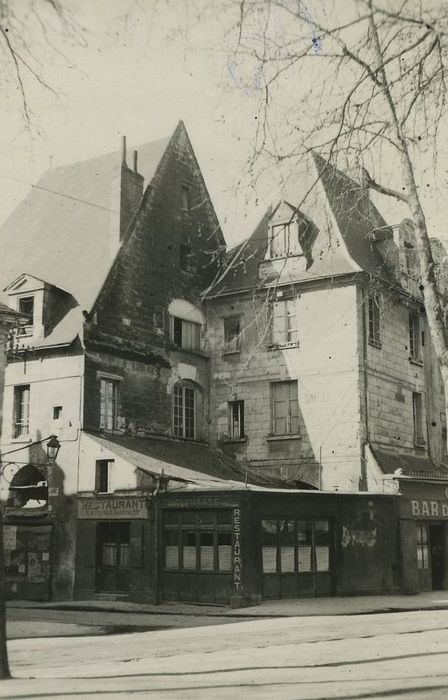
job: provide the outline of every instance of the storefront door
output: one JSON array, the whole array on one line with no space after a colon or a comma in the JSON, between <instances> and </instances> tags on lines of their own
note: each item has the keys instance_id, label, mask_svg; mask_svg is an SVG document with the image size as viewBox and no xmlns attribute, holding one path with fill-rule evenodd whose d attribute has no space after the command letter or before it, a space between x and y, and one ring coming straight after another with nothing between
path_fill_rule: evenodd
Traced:
<instances>
[{"instance_id":1,"label":"storefront door","mask_svg":"<svg viewBox=\"0 0 448 700\"><path fill-rule=\"evenodd\" d=\"M444 587L444 569L445 565L444 558L444 524L434 524L429 526L430 534L430 550L432 589L435 590L442 590Z\"/></svg>"},{"instance_id":2,"label":"storefront door","mask_svg":"<svg viewBox=\"0 0 448 700\"><path fill-rule=\"evenodd\" d=\"M129 546L130 542L130 522L97 522L97 552L96 585L97 592L129 592L130 570Z\"/></svg>"}]
</instances>

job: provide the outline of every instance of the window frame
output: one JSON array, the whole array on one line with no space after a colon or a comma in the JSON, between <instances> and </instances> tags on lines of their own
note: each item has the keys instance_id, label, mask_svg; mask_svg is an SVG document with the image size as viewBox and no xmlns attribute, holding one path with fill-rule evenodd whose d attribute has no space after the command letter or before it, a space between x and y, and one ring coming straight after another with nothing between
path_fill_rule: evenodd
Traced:
<instances>
[{"instance_id":1,"label":"window frame","mask_svg":"<svg viewBox=\"0 0 448 700\"><path fill-rule=\"evenodd\" d=\"M29 439L30 431L30 384L21 384L19 385L15 385L13 391L13 427L12 431L13 439ZM23 399L25 395L25 402Z\"/></svg>"},{"instance_id":2,"label":"window frame","mask_svg":"<svg viewBox=\"0 0 448 700\"><path fill-rule=\"evenodd\" d=\"M179 317L178 316L170 315L170 338L174 345L179 349L194 352L200 352L201 348L202 324ZM192 342L187 342L187 337L191 331Z\"/></svg>"},{"instance_id":3,"label":"window frame","mask_svg":"<svg viewBox=\"0 0 448 700\"><path fill-rule=\"evenodd\" d=\"M271 404L271 433L270 437L286 437L290 436L295 437L300 435L298 400L298 380L284 380L286 381L270 382ZM277 432L276 425L276 421L285 420L286 432ZM285 399L276 398L276 392L280 390L280 387L285 387L287 390ZM278 415L277 407L283 401L285 405L284 416ZM291 409L294 403L296 406L296 412L293 413ZM296 426L296 430L292 429Z\"/></svg>"},{"instance_id":4,"label":"window frame","mask_svg":"<svg viewBox=\"0 0 448 700\"><path fill-rule=\"evenodd\" d=\"M191 192L191 188L189 184L185 183L181 183L180 194L181 203L181 207L182 211L187 212L187 213L191 211L191 200L190 196Z\"/></svg>"},{"instance_id":5,"label":"window frame","mask_svg":"<svg viewBox=\"0 0 448 700\"><path fill-rule=\"evenodd\" d=\"M430 569L430 541L429 526L425 523L416 522L417 532L416 539L417 561L417 568L422 571Z\"/></svg>"},{"instance_id":6,"label":"window frame","mask_svg":"<svg viewBox=\"0 0 448 700\"><path fill-rule=\"evenodd\" d=\"M191 383L185 382L178 382L173 386L172 405L172 424L173 436L180 439L195 440L197 436L198 423L197 419L198 403L198 391L196 386ZM190 401L192 396L192 414L187 415L188 406L187 405L187 391L191 393L189 399ZM194 429L191 432L191 423ZM176 399L178 402L176 406ZM176 416L176 410L178 411Z\"/></svg>"},{"instance_id":7,"label":"window frame","mask_svg":"<svg viewBox=\"0 0 448 700\"><path fill-rule=\"evenodd\" d=\"M99 422L100 430L107 432L113 432L117 430L118 424L118 419L120 407L120 390L121 378L112 377L110 376L101 374L99 375L100 385L100 401ZM112 427L109 427L109 409L108 405L111 399L112 403L112 411L111 415L112 421ZM112 398L110 399L107 390L107 385L112 385ZM103 394L103 384L105 388L105 392Z\"/></svg>"},{"instance_id":8,"label":"window frame","mask_svg":"<svg viewBox=\"0 0 448 700\"><path fill-rule=\"evenodd\" d=\"M280 299L273 302L271 321L271 348L279 348L296 347L299 345L298 338L297 310L295 297L284 299ZM276 314L276 309L283 308L283 313ZM293 313L289 313L289 309L293 309ZM277 329L277 323L279 326Z\"/></svg>"},{"instance_id":9,"label":"window frame","mask_svg":"<svg viewBox=\"0 0 448 700\"><path fill-rule=\"evenodd\" d=\"M409 314L408 324L409 350L409 360L414 363L419 364L423 364L423 354L422 331L420 315L416 312L410 311Z\"/></svg>"},{"instance_id":10,"label":"window frame","mask_svg":"<svg viewBox=\"0 0 448 700\"><path fill-rule=\"evenodd\" d=\"M314 518L303 520L297 517L283 518L276 516L268 516L262 518L260 523L261 535L260 539L262 552L262 575L300 574L304 575L331 574L333 567L333 530L331 518ZM324 545L318 543L318 532L326 532L328 542ZM324 557L325 567L319 561L318 547L328 550ZM270 557L270 567L266 566L268 549L275 550L275 558ZM306 543L299 539L299 532L309 533L310 537ZM303 566L303 548L309 550L305 555L308 559L308 566ZM318 523L324 523L327 528L318 530ZM270 523L271 532L265 527L264 523ZM288 526L285 532L281 529L284 525ZM275 562L275 570L271 565ZM275 522L275 532L272 526Z\"/></svg>"},{"instance_id":11,"label":"window frame","mask_svg":"<svg viewBox=\"0 0 448 700\"><path fill-rule=\"evenodd\" d=\"M172 511L165 510L162 531L162 568L165 573L191 573L231 575L233 560L233 526L232 509L219 508L213 511L192 511L183 509ZM194 547L194 565L185 566L185 547ZM209 558L206 566L204 554L202 547L213 547L211 567ZM167 565L167 546L177 549L177 553L171 550L169 554L173 560L172 565ZM212 534L212 544L203 544L204 535L210 537ZM184 541L189 534L194 544L188 544ZM226 544L220 544L220 538L223 534L227 540ZM224 511L226 515L226 522L220 522ZM226 547L226 552L220 552L220 547ZM225 554L225 566L220 565ZM171 540L171 544L166 543Z\"/></svg>"},{"instance_id":12,"label":"window frame","mask_svg":"<svg viewBox=\"0 0 448 700\"><path fill-rule=\"evenodd\" d=\"M367 325L368 341L370 345L379 349L382 347L381 336L382 313L381 306L381 295L374 293L369 293L368 298L368 321Z\"/></svg>"},{"instance_id":13,"label":"window frame","mask_svg":"<svg viewBox=\"0 0 448 700\"><path fill-rule=\"evenodd\" d=\"M425 432L424 416L423 393L412 391L413 424L414 438L414 446L425 446L427 442Z\"/></svg>"},{"instance_id":14,"label":"window frame","mask_svg":"<svg viewBox=\"0 0 448 700\"><path fill-rule=\"evenodd\" d=\"M228 402L228 432L229 438L236 440L245 438L244 415L244 400L234 400ZM235 414L234 416L235 408L237 414L235 422ZM235 425L237 425L237 429L235 431Z\"/></svg>"},{"instance_id":15,"label":"window frame","mask_svg":"<svg viewBox=\"0 0 448 700\"><path fill-rule=\"evenodd\" d=\"M240 314L237 314L223 318L224 338L224 348L223 352L226 354L230 354L239 353L241 349L242 319ZM237 333L236 331L231 332L231 326L234 322Z\"/></svg>"},{"instance_id":16,"label":"window frame","mask_svg":"<svg viewBox=\"0 0 448 700\"><path fill-rule=\"evenodd\" d=\"M114 459L100 459L95 461L95 493L100 494L108 494L113 493L113 489L111 488ZM106 482L106 489L100 488L104 483L104 479Z\"/></svg>"},{"instance_id":17,"label":"window frame","mask_svg":"<svg viewBox=\"0 0 448 700\"><path fill-rule=\"evenodd\" d=\"M180 269L184 272L194 272L194 267L191 261L192 250L190 245L184 243L180 243L179 248L179 263Z\"/></svg>"}]
</instances>

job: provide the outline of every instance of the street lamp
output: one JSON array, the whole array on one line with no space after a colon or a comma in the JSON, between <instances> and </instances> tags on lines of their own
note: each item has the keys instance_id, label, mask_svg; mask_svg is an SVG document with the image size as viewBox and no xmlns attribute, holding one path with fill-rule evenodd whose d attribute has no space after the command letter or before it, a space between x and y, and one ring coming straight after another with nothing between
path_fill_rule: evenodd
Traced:
<instances>
[{"instance_id":1,"label":"street lamp","mask_svg":"<svg viewBox=\"0 0 448 700\"><path fill-rule=\"evenodd\" d=\"M54 465L60 448L60 443L55 435L51 435L47 443L47 454L48 460L51 465Z\"/></svg>"}]
</instances>

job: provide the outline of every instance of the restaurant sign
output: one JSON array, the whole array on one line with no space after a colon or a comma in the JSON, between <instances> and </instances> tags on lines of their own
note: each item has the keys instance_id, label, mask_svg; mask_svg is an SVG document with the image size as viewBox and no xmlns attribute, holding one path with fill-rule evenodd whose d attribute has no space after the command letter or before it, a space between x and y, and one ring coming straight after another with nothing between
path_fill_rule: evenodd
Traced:
<instances>
[{"instance_id":1,"label":"restaurant sign","mask_svg":"<svg viewBox=\"0 0 448 700\"><path fill-rule=\"evenodd\" d=\"M148 518L148 507L146 499L133 497L112 498L78 498L78 519L144 519Z\"/></svg>"}]
</instances>

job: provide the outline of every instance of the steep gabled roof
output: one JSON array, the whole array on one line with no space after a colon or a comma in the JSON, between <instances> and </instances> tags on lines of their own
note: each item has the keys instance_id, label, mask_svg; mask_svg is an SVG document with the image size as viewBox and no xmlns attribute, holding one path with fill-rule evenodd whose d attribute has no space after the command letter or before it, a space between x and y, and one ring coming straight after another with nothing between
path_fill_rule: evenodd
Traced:
<instances>
[{"instance_id":1,"label":"steep gabled roof","mask_svg":"<svg viewBox=\"0 0 448 700\"><path fill-rule=\"evenodd\" d=\"M383 261L369 233L380 228L387 228L386 222L372 202L367 189L317 154L313 154L291 178L283 193L284 199L292 210L296 209L317 228L318 233L312 249L312 263L293 279L298 282L324 277L330 278L363 270L372 274L388 277ZM260 279L259 266L264 261L268 244L269 220L278 206L269 208L250 238L233 250L226 267L207 295L214 296L264 286L264 280ZM281 272L276 284L292 280L282 278ZM294 207L289 202L295 203Z\"/></svg>"},{"instance_id":2,"label":"steep gabled roof","mask_svg":"<svg viewBox=\"0 0 448 700\"><path fill-rule=\"evenodd\" d=\"M4 289L12 280L25 271L53 285L69 292L83 308L90 310L107 275L117 250L112 245L111 227L118 214L119 202L118 195L113 199L113 174L121 164L121 152L117 151L106 155L54 168L46 172L0 229L0 288ZM171 139L165 138L138 146L139 163L138 169L145 179L145 187L150 183Z\"/></svg>"}]
</instances>

